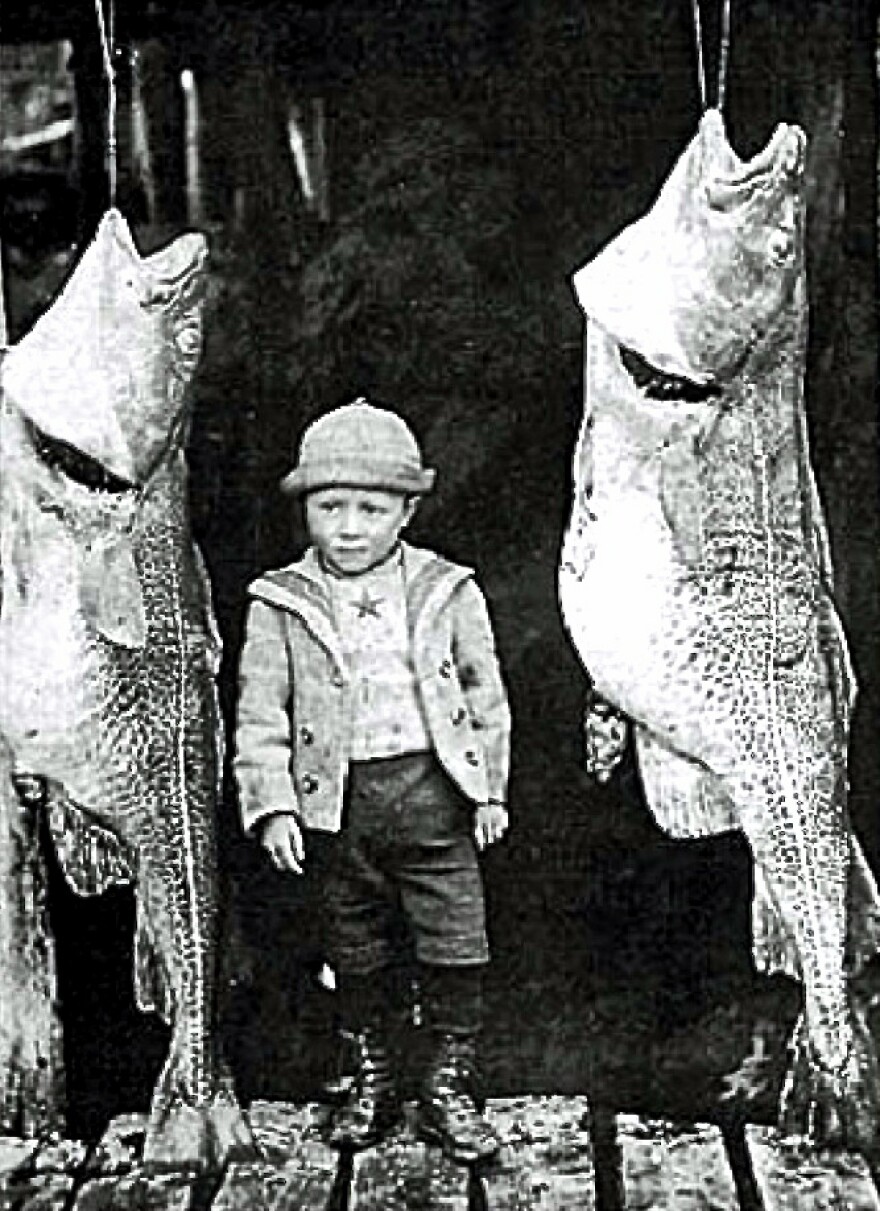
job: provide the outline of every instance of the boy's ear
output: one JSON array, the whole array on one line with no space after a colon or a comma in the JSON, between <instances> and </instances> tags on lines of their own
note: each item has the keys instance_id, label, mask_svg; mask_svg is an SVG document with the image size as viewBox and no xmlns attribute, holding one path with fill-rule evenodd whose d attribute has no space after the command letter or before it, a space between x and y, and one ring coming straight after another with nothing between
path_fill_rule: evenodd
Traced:
<instances>
[{"instance_id":1,"label":"boy's ear","mask_svg":"<svg viewBox=\"0 0 880 1211\"><path fill-rule=\"evenodd\" d=\"M409 524L416 512L420 503L420 497L416 495L406 496L404 508L404 525Z\"/></svg>"}]
</instances>

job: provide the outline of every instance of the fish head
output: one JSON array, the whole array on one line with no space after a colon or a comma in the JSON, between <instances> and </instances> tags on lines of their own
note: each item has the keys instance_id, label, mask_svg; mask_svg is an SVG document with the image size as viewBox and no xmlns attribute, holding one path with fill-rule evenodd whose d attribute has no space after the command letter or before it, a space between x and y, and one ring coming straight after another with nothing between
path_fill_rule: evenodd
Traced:
<instances>
[{"instance_id":1,"label":"fish head","mask_svg":"<svg viewBox=\"0 0 880 1211\"><path fill-rule=\"evenodd\" d=\"M709 110L648 212L624 230L573 276L574 291L586 316L660 372L703 385L735 377L754 349L767 343L786 321L792 306L803 309L805 133L796 125L780 124L763 150L745 162L730 147L720 112Z\"/></svg>"},{"instance_id":2,"label":"fish head","mask_svg":"<svg viewBox=\"0 0 880 1211\"><path fill-rule=\"evenodd\" d=\"M111 476L143 487L172 444L182 445L185 437L186 388L199 360L202 337L201 315L206 283L207 244L203 235L189 232L147 257L140 256L122 214L110 209L54 303L7 356L1 373L4 398L47 440L61 444L98 464Z\"/></svg>"},{"instance_id":3,"label":"fish head","mask_svg":"<svg viewBox=\"0 0 880 1211\"><path fill-rule=\"evenodd\" d=\"M187 426L186 388L199 359L207 246L203 235L186 234L150 257L139 256L122 215L110 210L56 300L0 364L0 541L5 584L16 591L5 599L0 625L11 643L17 628L37 632L46 609L81 617L106 638L133 648L144 645L146 628L143 598L132 539L144 495L184 444Z\"/></svg>"}]
</instances>

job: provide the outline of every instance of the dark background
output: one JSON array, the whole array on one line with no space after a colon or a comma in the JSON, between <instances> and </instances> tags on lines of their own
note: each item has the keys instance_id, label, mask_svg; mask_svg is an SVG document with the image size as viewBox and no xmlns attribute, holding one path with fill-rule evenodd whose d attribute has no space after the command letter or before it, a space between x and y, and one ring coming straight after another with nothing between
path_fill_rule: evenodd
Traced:
<instances>
[{"instance_id":1,"label":"dark background","mask_svg":"<svg viewBox=\"0 0 880 1211\"><path fill-rule=\"evenodd\" d=\"M700 118L690 0L315 4L187 3L118 6L121 83L127 45L138 44L157 77L146 103L162 98L161 183L152 215L122 153L119 202L147 247L185 227L176 71L194 70L202 102L204 207L215 263L205 358L197 381L191 451L194 525L207 553L226 650L222 690L229 719L246 582L262 568L294 558L303 543L301 520L275 491L305 423L317 413L362 393L401 410L419 432L439 487L418 516L411 535L477 567L493 610L515 721L510 838L484 861L495 952L484 1049L489 1093L613 1088L620 1099L651 1108L711 1113L720 1077L743 1057L755 1004L785 1023L793 1008L789 989L754 982L750 966L749 857L738 837L672 843L650 819L630 760L605 789L582 773L579 723L585 680L558 621L554 569L569 505L569 461L580 412L581 322L567 278L649 202ZM829 522L843 610L862 690L852 750L853 814L875 867L880 853L876 808L878 659L875 206L875 12L861 0L734 0L726 112L733 147L751 156L780 120L801 122L810 138L808 234L812 325L808 401L816 468ZM333 1066L332 999L316 992L300 967L303 897L239 838L232 794L224 802L220 837L229 908L224 983L224 1031L246 1096L308 1095ZM52 882L73 1127L95 1131L108 1114L144 1106L166 1042L163 1028L135 1013L130 994L131 897L123 891L82 903ZM91 3L31 5L4 0L0 40L71 37L83 140L65 205L39 214L28 229L29 255L6 273L12 336L40 309L107 201L101 142L102 87ZM285 105L325 113L324 208L305 205L284 141ZM721 3L702 4L711 99L713 95Z\"/></svg>"}]
</instances>

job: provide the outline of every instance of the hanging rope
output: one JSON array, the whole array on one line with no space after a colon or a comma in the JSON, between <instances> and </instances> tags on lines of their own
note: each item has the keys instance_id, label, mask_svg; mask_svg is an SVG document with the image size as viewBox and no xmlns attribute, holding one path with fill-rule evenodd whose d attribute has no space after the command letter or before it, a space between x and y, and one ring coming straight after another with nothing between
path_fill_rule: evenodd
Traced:
<instances>
[{"instance_id":1,"label":"hanging rope","mask_svg":"<svg viewBox=\"0 0 880 1211\"><path fill-rule=\"evenodd\" d=\"M722 20L720 40L719 61L717 91L717 107L719 111L723 110L725 102L730 39L731 0L723 0Z\"/></svg>"},{"instance_id":2,"label":"hanging rope","mask_svg":"<svg viewBox=\"0 0 880 1211\"><path fill-rule=\"evenodd\" d=\"M693 19L697 57L698 78L701 104L701 110L705 112L707 105L707 98L705 68L703 50L703 43L700 7L700 0L692 0ZM95 1L100 4L100 0Z\"/></svg>"},{"instance_id":3,"label":"hanging rope","mask_svg":"<svg viewBox=\"0 0 880 1211\"><path fill-rule=\"evenodd\" d=\"M721 111L725 104L730 41L731 0L723 0L722 8L716 95L716 107ZM697 64L701 109L705 112L708 102L700 0L692 0L692 11L697 57Z\"/></svg>"},{"instance_id":4,"label":"hanging rope","mask_svg":"<svg viewBox=\"0 0 880 1211\"><path fill-rule=\"evenodd\" d=\"M6 314L4 284L4 279L2 257L2 243L0 243L0 357L8 346L8 327Z\"/></svg>"},{"instance_id":5,"label":"hanging rope","mask_svg":"<svg viewBox=\"0 0 880 1211\"><path fill-rule=\"evenodd\" d=\"M114 2L110 0L109 17L109 37L101 0L95 0L95 6L102 56L108 89L107 144L107 159L110 205L115 206L117 185L117 102L115 69L113 64L114 32Z\"/></svg>"}]
</instances>

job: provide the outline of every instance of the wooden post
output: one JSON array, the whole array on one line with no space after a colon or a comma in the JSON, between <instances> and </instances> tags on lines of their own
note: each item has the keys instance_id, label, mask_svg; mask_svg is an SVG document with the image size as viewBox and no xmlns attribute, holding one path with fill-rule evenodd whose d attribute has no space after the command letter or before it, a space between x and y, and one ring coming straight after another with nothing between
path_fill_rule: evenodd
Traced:
<instances>
[{"instance_id":1,"label":"wooden post","mask_svg":"<svg viewBox=\"0 0 880 1211\"><path fill-rule=\"evenodd\" d=\"M151 38L138 47L137 74L138 89L143 111L153 197L153 210L150 216L151 222L160 227L183 224L187 221L187 187L185 163L185 104L178 57L165 42ZM198 219L190 215L189 221L195 223Z\"/></svg>"},{"instance_id":2,"label":"wooden post","mask_svg":"<svg viewBox=\"0 0 880 1211\"><path fill-rule=\"evenodd\" d=\"M625 1211L626 1203L623 1174L623 1157L617 1129L617 1116L614 1110L602 1102L595 1102L590 1105L589 1128L593 1147L594 1169L594 1187L596 1211Z\"/></svg>"},{"instance_id":3,"label":"wooden post","mask_svg":"<svg viewBox=\"0 0 880 1211\"><path fill-rule=\"evenodd\" d=\"M71 64L74 80L76 119L76 158L74 173L78 199L77 234L82 244L91 237L108 202L107 179L105 169L105 118L106 110L104 69L99 47L94 30L82 28L73 35L73 52Z\"/></svg>"}]
</instances>

